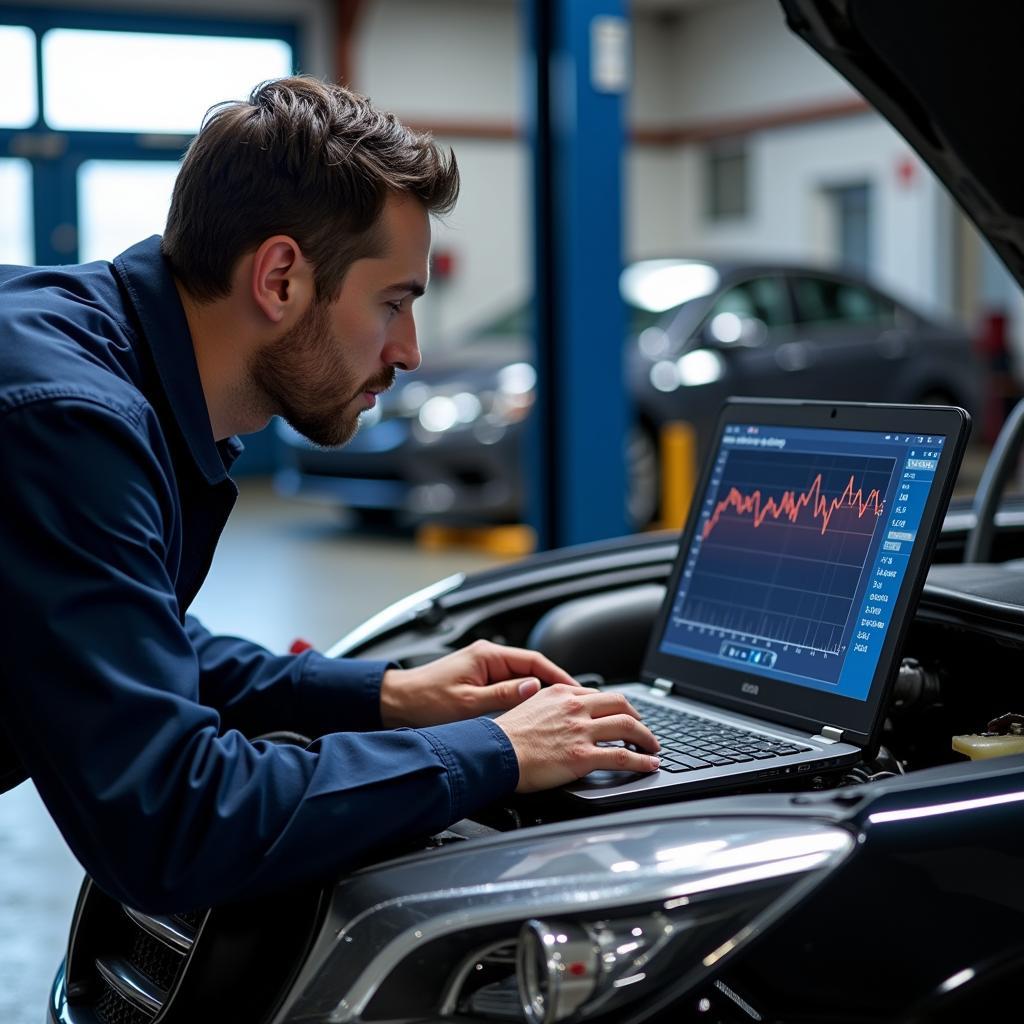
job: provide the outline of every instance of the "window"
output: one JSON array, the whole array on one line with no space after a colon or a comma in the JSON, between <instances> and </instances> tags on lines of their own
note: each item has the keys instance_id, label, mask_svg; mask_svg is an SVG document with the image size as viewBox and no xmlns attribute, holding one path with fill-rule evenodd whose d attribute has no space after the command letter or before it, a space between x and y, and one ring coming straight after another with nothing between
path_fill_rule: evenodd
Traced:
<instances>
[{"instance_id":1,"label":"window","mask_svg":"<svg viewBox=\"0 0 1024 1024\"><path fill-rule=\"evenodd\" d=\"M29 264L33 262L32 221L32 175L30 163L25 159L0 159L0 211L4 211L0 217L0 263Z\"/></svg>"},{"instance_id":2,"label":"window","mask_svg":"<svg viewBox=\"0 0 1024 1024\"><path fill-rule=\"evenodd\" d=\"M896 318L896 310L893 303L867 288L854 283L824 278L799 277L792 279L799 319L804 322L819 323L892 325Z\"/></svg>"},{"instance_id":3,"label":"window","mask_svg":"<svg viewBox=\"0 0 1024 1024\"><path fill-rule=\"evenodd\" d=\"M100 259L109 259L141 239L163 232L174 182L179 166L177 162L163 161L118 161L90 160L82 164L78 171L79 218L79 259L84 262Z\"/></svg>"},{"instance_id":4,"label":"window","mask_svg":"<svg viewBox=\"0 0 1024 1024\"><path fill-rule=\"evenodd\" d=\"M745 139L712 145L707 152L707 211L709 219L714 221L743 218L749 213L748 182L748 157Z\"/></svg>"},{"instance_id":5,"label":"window","mask_svg":"<svg viewBox=\"0 0 1024 1024\"><path fill-rule=\"evenodd\" d=\"M870 265L871 259L872 190L870 184L864 183L827 189L826 194L832 206L838 251L841 263L846 267L864 272Z\"/></svg>"},{"instance_id":6,"label":"window","mask_svg":"<svg viewBox=\"0 0 1024 1024\"><path fill-rule=\"evenodd\" d=\"M742 318L752 318L762 321L768 328L790 325L793 319L783 280L777 277L760 277L744 282L729 289L717 300L708 316L709 321L723 313L730 313Z\"/></svg>"},{"instance_id":7,"label":"window","mask_svg":"<svg viewBox=\"0 0 1024 1024\"><path fill-rule=\"evenodd\" d=\"M0 107L0 128L24 128L34 124L37 118L37 100L35 54L35 36L32 30L26 26L0 25L0 95L4 96Z\"/></svg>"},{"instance_id":8,"label":"window","mask_svg":"<svg viewBox=\"0 0 1024 1024\"><path fill-rule=\"evenodd\" d=\"M296 26L283 22L214 21L158 15L22 7L0 27L0 153L19 159L0 159L0 261L47 264L109 259L140 238L163 231L177 163L210 106L224 100L245 98L260 81L292 73L296 65Z\"/></svg>"},{"instance_id":9,"label":"window","mask_svg":"<svg viewBox=\"0 0 1024 1024\"><path fill-rule=\"evenodd\" d=\"M51 129L70 130L195 134L207 109L220 100L245 98L259 81L290 74L292 66L292 49L284 40L70 29L49 30L42 39L44 116Z\"/></svg>"}]
</instances>

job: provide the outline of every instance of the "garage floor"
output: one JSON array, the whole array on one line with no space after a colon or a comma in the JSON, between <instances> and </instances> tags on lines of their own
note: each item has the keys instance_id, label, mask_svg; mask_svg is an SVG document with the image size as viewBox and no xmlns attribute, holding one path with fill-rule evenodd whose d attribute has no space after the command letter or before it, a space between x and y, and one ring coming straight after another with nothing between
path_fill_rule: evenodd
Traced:
<instances>
[{"instance_id":1,"label":"garage floor","mask_svg":"<svg viewBox=\"0 0 1024 1024\"><path fill-rule=\"evenodd\" d=\"M212 630L249 637L276 651L285 651L298 636L325 650L352 628L396 599L457 571L472 571L495 563L495 557L464 551L422 552L407 537L353 535L340 530L338 513L329 507L280 500L263 482L243 481L241 496L205 586L192 608ZM30 783L0 797L0 1023L5 1024L42 1024L50 984L63 950L82 872L67 849Z\"/></svg>"}]
</instances>

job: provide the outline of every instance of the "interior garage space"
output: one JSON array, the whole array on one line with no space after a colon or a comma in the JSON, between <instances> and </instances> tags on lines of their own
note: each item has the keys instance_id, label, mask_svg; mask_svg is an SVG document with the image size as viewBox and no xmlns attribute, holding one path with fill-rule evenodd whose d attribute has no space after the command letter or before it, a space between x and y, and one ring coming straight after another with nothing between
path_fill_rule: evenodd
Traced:
<instances>
[{"instance_id":1,"label":"interior garage space","mask_svg":"<svg viewBox=\"0 0 1024 1024\"><path fill-rule=\"evenodd\" d=\"M908 100L860 49L890 45L873 0L22 0L0 5L0 447L32 453L5 484L13 497L5 603L24 610L32 592L47 610L34 630L9 629L9 643L58 652L97 647L78 682L71 655L8 675L0 692L0 1020L3 1024L145 1024L250 1019L254 1023L428 1020L529 1022L670 1018L656 991L669 975L687 993L686 1019L818 1019L813 1001L787 1004L778 963L730 956L765 921L791 941L785 911L809 892L837 901L877 870L926 906L959 854L925 864L927 843L863 868L855 850L877 822L915 822L924 800L858 805L856 794L953 762L946 734L994 737L1007 754L1024 721L1007 684L1024 643L1020 440L1001 433L1024 394L1021 214L957 155L962 141L920 96ZM542 650L484 682L584 683L589 697L659 672L672 645L742 681L727 709L753 716L759 690L812 677L815 761L737 791L755 794L750 833L713 805L697 825L666 795L621 797L625 816L588 833L586 818L621 806L580 796L571 812L514 787L496 803L460 815L422 841L452 864L444 889L420 876L408 835L380 846L409 860L360 889L348 871L374 867L372 843L317 896L304 876L292 903L273 884L278 828L308 830L301 846L323 860L322 845L307 821L327 792L330 843L364 831L343 816L364 799L374 819L432 813L426 796L394 797L382 755L360 746L348 752L357 773L379 771L383 796L347 793L327 764L333 735L443 731L448 718L385 717L386 672L414 673L477 644ZM245 101L259 84L304 74L362 95L456 161L459 197L429 222L421 268L411 256L396 293L373 292L404 324L403 351L359 375L344 445L317 431L280 382L333 411L323 380L352 391L334 352L286 365L258 361L282 339L343 345L367 320L311 314L325 308L322 269L297 245L260 292L257 257L286 258L238 230L248 276L211 283L201 302L152 236L164 234L182 161L224 101ZM89 349L88 372L171 394L116 416L137 425L169 412L184 371L191 428L153 442L144 485L97 464L56 458L76 448L89 422L21 435L7 412L28 405L21 331L60 334L61 308L34 304L30 290L103 304L141 301L114 261L144 238L151 264L165 263L159 313L110 314L109 349ZM126 889L91 881L85 865L118 876L90 807L106 811L129 793L141 851L153 805L179 808L209 784L209 800L163 843L181 853L159 882L189 877L192 856L221 858L231 845L216 830L261 784L263 766L296 750L290 771L266 784L280 816L253 809L238 899L133 907ZM222 708L187 690L220 637L238 638L284 658L365 659L374 725L332 719L255 730L225 695ZM728 469L732 456L802 444L866 402L909 408L852 417L826 469L799 478ZM61 586L107 555L161 570L135 582L134 601L165 616L165 630L136 632L134 616L106 609L108 578ZM952 951L941 962L948 976L878 984L906 1022L996 961ZM265 949L200 962L205 922L224 920L225 950L258 933L247 895L270 899L292 961ZM935 782L929 807L1001 807L1020 799L1011 774ZM88 771L76 772L20 729L40 688L65 680L52 700L63 752L89 748ZM145 668L170 664L164 728L140 729L136 755L91 781L136 726L121 698L165 699ZM443 739L423 740L430 769L409 767L407 775L451 775L451 808L475 787L499 786L485 769L456 768ZM693 974L659 960L704 884L709 894ZM823 708L874 700L874 718L849 729L872 756L829 751L842 737ZM735 549L720 555L717 598L689 593L704 548L737 528ZM159 356L124 356L150 327L187 341L186 371ZM269 685L251 648L231 648L217 664L250 679L246 695L262 708ZM783 551L768 569L759 544L776 524L807 527L807 557ZM118 527L83 556L77 543L122 508L152 528L129 543ZM765 885L731 903L720 850ZM515 904L518 877L537 905L514 927L478 893ZM719 418L727 398L768 399L755 424ZM1019 856L987 818L994 880ZM209 709L208 737L166 739L194 711ZM649 754L643 737L603 734L588 746ZM746 609L746 564L762 573L763 607ZM464 853L478 840L494 850L501 878ZM242 1017L224 1008L248 973L253 994ZM462 716L500 738L496 705ZM786 710L781 756L810 712ZM358 353L399 350L386 324ZM993 668L966 696L953 686L983 663ZM377 265L402 249L369 246L355 262ZM843 660L856 650L882 666L856 674ZM819 816L805 808L834 791L844 795ZM58 494L64 477L68 507L18 495ZM230 220L232 202L190 220ZM504 768L520 777L515 745L504 745ZM281 160L297 181L308 153ZM812 404L811 419L771 411ZM335 939L361 951L348 967Z\"/></svg>"}]
</instances>

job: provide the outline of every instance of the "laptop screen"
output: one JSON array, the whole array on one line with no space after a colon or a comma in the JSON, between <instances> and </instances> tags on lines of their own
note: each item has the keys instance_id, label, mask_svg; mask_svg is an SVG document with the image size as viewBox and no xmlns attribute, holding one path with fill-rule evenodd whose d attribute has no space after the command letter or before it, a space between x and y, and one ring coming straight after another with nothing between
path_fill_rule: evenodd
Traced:
<instances>
[{"instance_id":1,"label":"laptop screen","mask_svg":"<svg viewBox=\"0 0 1024 1024\"><path fill-rule=\"evenodd\" d=\"M727 422L701 500L697 520L657 650L664 656L681 657L855 700L866 701L946 442L946 436Z\"/></svg>"}]
</instances>

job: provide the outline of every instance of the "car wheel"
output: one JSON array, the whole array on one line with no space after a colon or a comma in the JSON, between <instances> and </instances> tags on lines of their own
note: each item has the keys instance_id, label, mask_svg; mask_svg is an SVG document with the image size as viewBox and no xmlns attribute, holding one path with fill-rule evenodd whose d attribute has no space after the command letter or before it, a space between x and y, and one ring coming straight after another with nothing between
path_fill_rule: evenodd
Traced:
<instances>
[{"instance_id":1,"label":"car wheel","mask_svg":"<svg viewBox=\"0 0 1024 1024\"><path fill-rule=\"evenodd\" d=\"M645 426L638 424L631 427L627 436L626 451L628 484L627 511L629 522L634 530L642 529L653 523L658 514L660 502L660 471L658 447L653 436Z\"/></svg>"}]
</instances>

